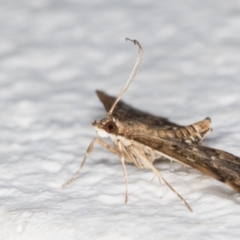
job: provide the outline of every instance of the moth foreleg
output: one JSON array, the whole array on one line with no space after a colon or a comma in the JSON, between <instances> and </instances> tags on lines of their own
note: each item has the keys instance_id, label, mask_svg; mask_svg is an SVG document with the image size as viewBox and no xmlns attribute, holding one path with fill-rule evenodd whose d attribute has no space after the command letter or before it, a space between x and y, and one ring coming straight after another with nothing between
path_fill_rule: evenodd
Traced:
<instances>
[{"instance_id":1,"label":"moth foreleg","mask_svg":"<svg viewBox=\"0 0 240 240\"><path fill-rule=\"evenodd\" d=\"M124 155L125 156L121 142L118 139L117 143L119 150L119 156L123 167L124 175L125 185L126 189L125 198L125 204L127 203L128 199L128 185L127 174L125 164L125 159Z\"/></svg>"},{"instance_id":2,"label":"moth foreleg","mask_svg":"<svg viewBox=\"0 0 240 240\"><path fill-rule=\"evenodd\" d=\"M78 170L71 179L62 185L62 187L65 187L71 184L77 178L80 173L80 172L84 165L88 156L92 151L96 142L98 143L105 148L111 152L119 156L119 153L117 149L109 145L100 139L98 138L94 138L87 149L87 150L85 154L84 158Z\"/></svg>"}]
</instances>

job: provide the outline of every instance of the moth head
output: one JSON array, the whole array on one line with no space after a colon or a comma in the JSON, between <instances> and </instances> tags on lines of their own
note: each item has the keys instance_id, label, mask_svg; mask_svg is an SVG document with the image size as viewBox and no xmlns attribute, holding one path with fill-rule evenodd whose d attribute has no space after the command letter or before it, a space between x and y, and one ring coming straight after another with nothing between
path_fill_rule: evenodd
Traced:
<instances>
[{"instance_id":1,"label":"moth head","mask_svg":"<svg viewBox=\"0 0 240 240\"><path fill-rule=\"evenodd\" d=\"M111 134L117 134L118 132L118 127L114 118L105 118L98 122L96 121L92 124L96 130L97 134L101 137L108 137L110 133Z\"/></svg>"}]
</instances>

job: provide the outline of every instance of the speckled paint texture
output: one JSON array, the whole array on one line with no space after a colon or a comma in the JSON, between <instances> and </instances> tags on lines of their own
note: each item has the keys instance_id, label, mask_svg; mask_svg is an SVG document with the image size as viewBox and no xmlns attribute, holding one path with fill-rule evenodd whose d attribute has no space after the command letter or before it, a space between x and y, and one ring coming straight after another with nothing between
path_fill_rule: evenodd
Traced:
<instances>
[{"instance_id":1,"label":"speckled paint texture","mask_svg":"<svg viewBox=\"0 0 240 240\"><path fill-rule=\"evenodd\" d=\"M118 157L97 146L93 153L88 159L78 179L68 187L62 190L61 185L68 180L78 168L85 152L95 133L91 123L104 117L106 112L94 93L96 89L103 90L112 95L117 95L127 80L137 55L137 49L132 43L124 41L126 37L137 39L144 48L145 58L141 71L123 98L128 104L151 113L167 117L174 122L185 125L199 121L211 116L213 131L202 144L221 149L240 156L240 1L207 0L137 1L53 1L47 0L25 1L1 1L0 3L0 222L0 239L34 240L51 239L181 239L239 239L240 195L230 188L192 169L183 167L176 163L158 162L156 166L177 191L188 201L194 212L190 213L178 197L156 179L150 182L154 175L151 171L141 170L130 164L126 164L129 183L129 203L124 205L125 189L122 167Z\"/></svg>"}]
</instances>

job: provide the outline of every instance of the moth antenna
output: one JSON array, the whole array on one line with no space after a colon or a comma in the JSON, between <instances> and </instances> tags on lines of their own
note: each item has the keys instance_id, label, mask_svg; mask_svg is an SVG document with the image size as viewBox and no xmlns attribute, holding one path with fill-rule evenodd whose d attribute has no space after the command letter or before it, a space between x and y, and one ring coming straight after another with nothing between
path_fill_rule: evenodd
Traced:
<instances>
[{"instance_id":1,"label":"moth antenna","mask_svg":"<svg viewBox=\"0 0 240 240\"><path fill-rule=\"evenodd\" d=\"M114 103L111 108L107 114L108 115L112 115L112 113L117 103L118 103L122 96L126 91L131 83L134 79L138 72L142 64L144 55L142 46L140 44L137 40L132 40L128 38L126 38L126 41L130 41L134 43L136 45L137 43L138 47L138 56L132 71L127 81L127 82L116 99Z\"/></svg>"}]
</instances>

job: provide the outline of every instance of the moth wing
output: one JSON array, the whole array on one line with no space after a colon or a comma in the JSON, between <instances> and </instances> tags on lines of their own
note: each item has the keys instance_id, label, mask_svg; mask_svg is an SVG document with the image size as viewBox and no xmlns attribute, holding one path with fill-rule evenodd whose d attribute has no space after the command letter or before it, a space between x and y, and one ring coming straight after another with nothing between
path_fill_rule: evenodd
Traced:
<instances>
[{"instance_id":1,"label":"moth wing","mask_svg":"<svg viewBox=\"0 0 240 240\"><path fill-rule=\"evenodd\" d=\"M232 154L216 149L198 145L199 144L188 144L184 142L172 142L168 140L159 138L148 137L141 135L137 135L133 137L133 141L136 141L157 151L162 154L165 158L173 160L182 164L187 165L196 169L230 186L237 191L240 192L240 158Z\"/></svg>"},{"instance_id":2,"label":"moth wing","mask_svg":"<svg viewBox=\"0 0 240 240\"><path fill-rule=\"evenodd\" d=\"M172 141L183 141L190 144L195 143L200 143L211 131L211 120L210 118L206 118L203 120L187 126L185 127L177 127L170 129L157 129L158 136L161 138L168 139Z\"/></svg>"},{"instance_id":3,"label":"moth wing","mask_svg":"<svg viewBox=\"0 0 240 240\"><path fill-rule=\"evenodd\" d=\"M144 112L130 106L122 101L119 101L115 108L113 112L113 116L119 120L123 122L137 122L148 125L152 129L158 132L159 136L164 135L166 136L165 131L167 130L171 139L173 136L175 140L183 140L188 141L194 143L200 143L206 136L211 130L210 126L211 122L210 118L207 118L201 121L185 127L169 121L167 118L155 116L151 114ZM107 112L108 112L115 101L116 98L108 95L101 91L96 91L97 94L100 100L103 104Z\"/></svg>"},{"instance_id":4,"label":"moth wing","mask_svg":"<svg viewBox=\"0 0 240 240\"><path fill-rule=\"evenodd\" d=\"M181 127L181 126L175 123L169 121L167 118L155 116L146 112L141 111L127 104L122 101L119 101L116 106L114 110L112 115L121 121L136 121L153 126L157 126L163 128L168 128L170 129L174 127ZM101 91L96 90L96 92L100 100L103 104L107 112L108 112L115 101L116 97L111 96Z\"/></svg>"}]
</instances>

